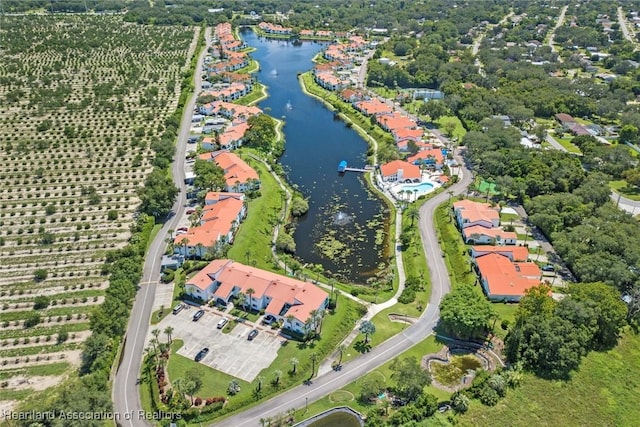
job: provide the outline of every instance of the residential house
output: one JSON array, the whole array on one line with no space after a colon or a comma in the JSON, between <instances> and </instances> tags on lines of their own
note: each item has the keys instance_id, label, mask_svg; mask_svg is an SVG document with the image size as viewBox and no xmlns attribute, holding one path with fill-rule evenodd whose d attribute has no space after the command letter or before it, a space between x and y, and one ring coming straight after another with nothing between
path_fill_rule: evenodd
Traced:
<instances>
[{"instance_id":1,"label":"residential house","mask_svg":"<svg viewBox=\"0 0 640 427\"><path fill-rule=\"evenodd\" d=\"M475 261L480 279L481 285L486 295L489 299L494 301L517 302L524 296L525 291L540 284L541 273L539 268L535 263L525 262L511 262L509 258L498 253L491 253L478 257Z\"/></svg>"},{"instance_id":2,"label":"residential house","mask_svg":"<svg viewBox=\"0 0 640 427\"><path fill-rule=\"evenodd\" d=\"M494 208L490 204L471 201L466 199L458 201L453 204L453 209L459 228L463 229L468 227L479 226L489 229L500 225L500 218L498 209Z\"/></svg>"},{"instance_id":3,"label":"residential house","mask_svg":"<svg viewBox=\"0 0 640 427\"><path fill-rule=\"evenodd\" d=\"M207 302L213 300L217 303L226 304L242 293L245 297L244 301L239 303L257 311L264 310L265 314L271 315L284 322L284 327L299 333L304 333L315 328L318 320L314 317L314 313L321 313L327 308L329 300L329 294L313 284L246 265L227 259L215 260L186 282L185 289L186 293L191 296Z\"/></svg>"},{"instance_id":4,"label":"residential house","mask_svg":"<svg viewBox=\"0 0 640 427\"><path fill-rule=\"evenodd\" d=\"M411 163L400 160L395 160L380 166L380 173L383 182L421 182L421 172L419 167Z\"/></svg>"}]
</instances>

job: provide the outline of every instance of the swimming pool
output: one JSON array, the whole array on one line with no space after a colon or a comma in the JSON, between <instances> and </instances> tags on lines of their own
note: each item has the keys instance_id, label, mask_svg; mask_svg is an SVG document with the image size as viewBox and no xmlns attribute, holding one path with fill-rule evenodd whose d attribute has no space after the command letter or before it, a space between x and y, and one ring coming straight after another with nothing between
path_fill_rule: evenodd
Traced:
<instances>
[{"instance_id":1,"label":"swimming pool","mask_svg":"<svg viewBox=\"0 0 640 427\"><path fill-rule=\"evenodd\" d=\"M421 182L423 183L411 184L404 184L397 187L397 193L406 192L408 191L418 196L429 193L429 192L433 191L434 187L433 183L427 182Z\"/></svg>"}]
</instances>

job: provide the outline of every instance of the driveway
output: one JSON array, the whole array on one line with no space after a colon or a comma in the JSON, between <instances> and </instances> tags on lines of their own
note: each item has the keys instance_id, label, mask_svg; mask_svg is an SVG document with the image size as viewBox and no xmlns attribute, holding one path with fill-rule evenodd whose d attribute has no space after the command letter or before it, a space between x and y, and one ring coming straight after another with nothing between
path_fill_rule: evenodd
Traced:
<instances>
[{"instance_id":1,"label":"driveway","mask_svg":"<svg viewBox=\"0 0 640 427\"><path fill-rule=\"evenodd\" d=\"M212 368L251 383L262 370L270 366L277 357L277 353L285 339L275 334L271 329L249 323L238 323L230 333L224 333L216 327L218 322L223 318L232 319L232 317L207 308L204 316L198 322L192 322L193 314L197 311L197 307L188 306L176 315L171 314L161 321L156 327L163 331L168 326L174 327L173 338L183 340L184 344L176 353L193 360L202 347L209 347L209 354L200 362ZM259 334L251 342L246 337L254 327L259 330ZM162 334L159 339L167 339Z\"/></svg>"}]
</instances>

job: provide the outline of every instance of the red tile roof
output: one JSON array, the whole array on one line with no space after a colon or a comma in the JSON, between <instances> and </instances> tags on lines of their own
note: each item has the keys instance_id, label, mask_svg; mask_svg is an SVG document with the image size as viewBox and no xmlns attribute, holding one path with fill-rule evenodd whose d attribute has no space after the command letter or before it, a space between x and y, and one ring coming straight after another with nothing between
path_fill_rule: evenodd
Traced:
<instances>
[{"instance_id":1,"label":"red tile roof","mask_svg":"<svg viewBox=\"0 0 640 427\"><path fill-rule=\"evenodd\" d=\"M257 172L247 164L239 157L233 153L225 151L218 151L213 153L204 153L207 154L223 169L227 186L229 187L233 187L237 184L246 184L251 179L255 180L259 179Z\"/></svg>"},{"instance_id":2,"label":"red tile roof","mask_svg":"<svg viewBox=\"0 0 640 427\"><path fill-rule=\"evenodd\" d=\"M470 200L465 200L456 201L453 205L455 212L460 211L460 216L469 222L486 221L491 223L495 220L499 220L499 212L489 204L485 203L474 202Z\"/></svg>"},{"instance_id":3,"label":"red tile roof","mask_svg":"<svg viewBox=\"0 0 640 427\"><path fill-rule=\"evenodd\" d=\"M443 164L444 160L444 157L441 149L437 148L430 148L432 149L427 149L419 151L414 155L407 158L407 161L413 163L419 160L427 159L432 156L437 164Z\"/></svg>"},{"instance_id":4,"label":"red tile roof","mask_svg":"<svg viewBox=\"0 0 640 427\"><path fill-rule=\"evenodd\" d=\"M534 286L539 285L540 269L533 263L511 263L507 257L496 253L492 253L480 257L476 259L476 263L481 276L486 283L488 290L488 296L523 296L526 290Z\"/></svg>"},{"instance_id":5,"label":"red tile roof","mask_svg":"<svg viewBox=\"0 0 640 427\"><path fill-rule=\"evenodd\" d=\"M415 165L405 161L399 160L395 160L388 163L384 164L380 166L381 173L383 177L388 177L397 174L401 168L403 172L402 179L414 179L421 178L421 172L419 167Z\"/></svg>"},{"instance_id":6,"label":"red tile roof","mask_svg":"<svg viewBox=\"0 0 640 427\"><path fill-rule=\"evenodd\" d=\"M271 297L271 302L267 307L267 311L279 315L281 310L285 303L292 305L284 315L285 317L290 314L303 323L310 317L311 311L319 309L328 297L328 293L312 284L229 260L215 260L186 283L192 284L203 290L207 289L215 279L221 283L214 295L224 298L228 297L233 287L238 287L245 295L248 289L254 289L253 298L258 299L265 297Z\"/></svg>"},{"instance_id":7,"label":"red tile roof","mask_svg":"<svg viewBox=\"0 0 640 427\"><path fill-rule=\"evenodd\" d=\"M528 259L529 253L527 248L522 246L503 246L481 245L472 246L472 250L476 257L480 257L489 253L498 253L506 256L510 255L510 258L515 261L525 261Z\"/></svg>"},{"instance_id":8,"label":"red tile roof","mask_svg":"<svg viewBox=\"0 0 640 427\"><path fill-rule=\"evenodd\" d=\"M475 234L482 236L487 236L496 239L496 241L503 241L509 239L517 240L517 234L514 232L509 232L505 231L498 227L492 228L487 228L480 225L473 225L462 229L463 234L466 240L471 238Z\"/></svg>"}]
</instances>

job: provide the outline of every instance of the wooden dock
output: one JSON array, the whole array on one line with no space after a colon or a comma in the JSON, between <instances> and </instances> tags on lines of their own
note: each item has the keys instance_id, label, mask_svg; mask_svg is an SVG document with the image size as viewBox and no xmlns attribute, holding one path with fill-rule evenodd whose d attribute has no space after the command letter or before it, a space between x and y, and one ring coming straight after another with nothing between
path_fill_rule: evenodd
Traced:
<instances>
[{"instance_id":1,"label":"wooden dock","mask_svg":"<svg viewBox=\"0 0 640 427\"><path fill-rule=\"evenodd\" d=\"M367 165L363 168L359 168L347 167L347 162L343 159L339 164L337 169L339 173L350 172L356 172L363 173L371 171L375 169L372 165Z\"/></svg>"}]
</instances>

